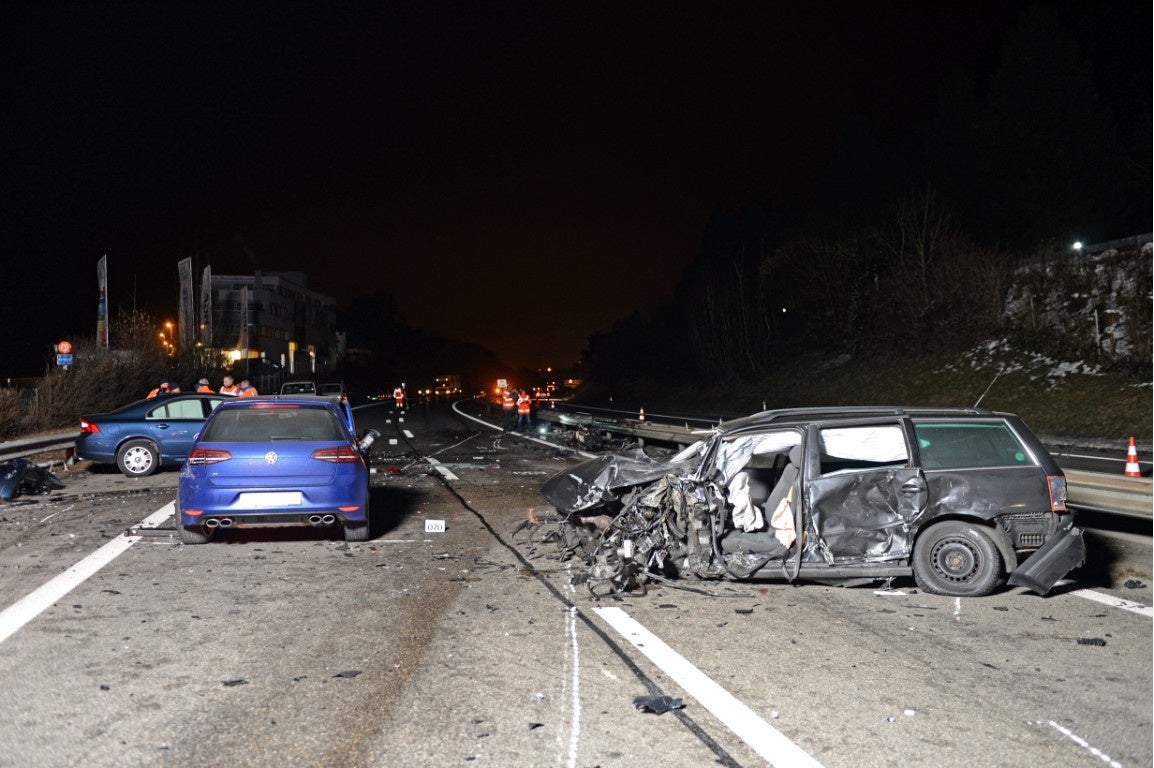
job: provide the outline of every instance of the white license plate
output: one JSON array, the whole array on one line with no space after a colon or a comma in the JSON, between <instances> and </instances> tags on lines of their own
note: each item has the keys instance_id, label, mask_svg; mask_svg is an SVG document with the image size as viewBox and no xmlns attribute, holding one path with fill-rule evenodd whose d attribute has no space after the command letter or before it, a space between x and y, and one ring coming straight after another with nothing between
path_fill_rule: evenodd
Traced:
<instances>
[{"instance_id":1,"label":"white license plate","mask_svg":"<svg viewBox=\"0 0 1154 768\"><path fill-rule=\"evenodd\" d=\"M274 508L294 506L300 506L302 502L301 492L257 492L255 493L242 493L238 499L236 506L243 509L251 509Z\"/></svg>"}]
</instances>

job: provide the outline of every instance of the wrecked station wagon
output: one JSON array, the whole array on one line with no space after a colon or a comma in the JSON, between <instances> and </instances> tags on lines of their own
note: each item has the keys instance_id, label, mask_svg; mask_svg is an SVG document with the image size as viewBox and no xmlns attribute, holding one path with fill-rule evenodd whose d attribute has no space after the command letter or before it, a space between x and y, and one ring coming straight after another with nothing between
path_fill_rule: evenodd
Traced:
<instances>
[{"instance_id":1,"label":"wrecked station wagon","mask_svg":"<svg viewBox=\"0 0 1154 768\"><path fill-rule=\"evenodd\" d=\"M584 578L595 595L641 589L648 581L672 578L808 580L845 585L911 576L926 592L952 596L987 596L1007 583L1043 594L1085 559L1085 543L1066 504L1066 477L1042 444L1017 416L978 408L861 407L765 411L727 423L665 461L656 460L639 449L592 459L551 476L540 491L561 515L556 537L564 558L581 557L589 566Z\"/></svg>"}]
</instances>

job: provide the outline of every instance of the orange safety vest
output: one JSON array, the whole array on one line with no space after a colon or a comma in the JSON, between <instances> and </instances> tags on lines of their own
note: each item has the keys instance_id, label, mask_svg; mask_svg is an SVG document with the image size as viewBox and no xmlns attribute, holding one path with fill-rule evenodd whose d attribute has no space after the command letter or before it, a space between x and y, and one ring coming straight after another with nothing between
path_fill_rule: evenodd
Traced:
<instances>
[{"instance_id":1,"label":"orange safety vest","mask_svg":"<svg viewBox=\"0 0 1154 768\"><path fill-rule=\"evenodd\" d=\"M507 391L502 394L502 407L507 410L511 410L515 407L515 403L513 398L511 394Z\"/></svg>"},{"instance_id":2,"label":"orange safety vest","mask_svg":"<svg viewBox=\"0 0 1154 768\"><path fill-rule=\"evenodd\" d=\"M238 392L238 396L243 397L254 397L258 395L258 393L255 387L249 386L249 387Z\"/></svg>"},{"instance_id":3,"label":"orange safety vest","mask_svg":"<svg viewBox=\"0 0 1154 768\"><path fill-rule=\"evenodd\" d=\"M395 401L399 404L403 402L404 396L404 391L401 387L394 388L394 395Z\"/></svg>"},{"instance_id":4,"label":"orange safety vest","mask_svg":"<svg viewBox=\"0 0 1154 768\"><path fill-rule=\"evenodd\" d=\"M199 385L196 391L198 393L212 393L213 391L210 386L204 385Z\"/></svg>"},{"instance_id":5,"label":"orange safety vest","mask_svg":"<svg viewBox=\"0 0 1154 768\"><path fill-rule=\"evenodd\" d=\"M239 394L239 386L235 384L227 387L223 385L219 391L220 394L229 395L235 396Z\"/></svg>"},{"instance_id":6,"label":"orange safety vest","mask_svg":"<svg viewBox=\"0 0 1154 768\"><path fill-rule=\"evenodd\" d=\"M517 410L519 415L530 414L531 410L531 405L532 399L527 395L520 395L517 400Z\"/></svg>"}]
</instances>

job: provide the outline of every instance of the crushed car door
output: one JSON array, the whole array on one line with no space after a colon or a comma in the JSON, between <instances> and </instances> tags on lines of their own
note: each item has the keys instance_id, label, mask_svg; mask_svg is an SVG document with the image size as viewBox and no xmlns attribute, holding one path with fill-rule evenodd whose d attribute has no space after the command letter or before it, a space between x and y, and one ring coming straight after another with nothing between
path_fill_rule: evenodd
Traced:
<instances>
[{"instance_id":1,"label":"crushed car door","mask_svg":"<svg viewBox=\"0 0 1154 768\"><path fill-rule=\"evenodd\" d=\"M806 484L806 529L811 537L806 544L806 561L823 561L828 564L882 562L908 557L912 547L910 528L912 523L925 509L928 499L926 480L920 468L911 466L909 444L903 422L894 421L811 428L807 458L809 480Z\"/></svg>"}]
</instances>

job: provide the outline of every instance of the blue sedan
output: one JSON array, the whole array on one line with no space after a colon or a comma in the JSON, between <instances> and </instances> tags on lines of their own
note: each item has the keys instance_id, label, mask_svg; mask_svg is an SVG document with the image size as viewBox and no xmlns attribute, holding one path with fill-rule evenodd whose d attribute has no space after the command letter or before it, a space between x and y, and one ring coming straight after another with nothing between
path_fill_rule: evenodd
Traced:
<instances>
[{"instance_id":1,"label":"blue sedan","mask_svg":"<svg viewBox=\"0 0 1154 768\"><path fill-rule=\"evenodd\" d=\"M205 544L216 530L244 527L301 526L342 526L346 541L366 541L369 537L369 472L364 456L375 432L358 445L345 412L330 398L302 396L278 396L229 399L216 407L193 446L179 477L177 505L181 541L186 544Z\"/></svg>"},{"instance_id":2,"label":"blue sedan","mask_svg":"<svg viewBox=\"0 0 1154 768\"><path fill-rule=\"evenodd\" d=\"M215 406L229 397L217 394L190 394L162 395L129 404L109 413L82 416L79 435L75 444L76 457L97 462L115 463L123 474L129 477L143 477L153 474L160 466L177 466L185 461L195 438Z\"/></svg>"}]
</instances>

